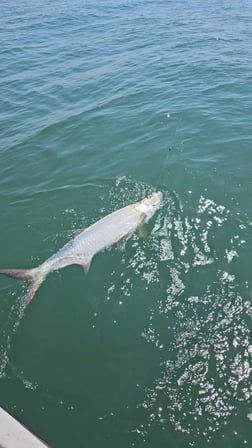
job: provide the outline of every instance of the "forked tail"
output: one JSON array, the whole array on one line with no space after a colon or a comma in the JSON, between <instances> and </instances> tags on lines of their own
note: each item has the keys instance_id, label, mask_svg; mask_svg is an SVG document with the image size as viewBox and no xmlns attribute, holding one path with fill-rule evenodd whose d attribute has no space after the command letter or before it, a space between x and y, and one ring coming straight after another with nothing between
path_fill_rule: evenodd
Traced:
<instances>
[{"instance_id":1,"label":"forked tail","mask_svg":"<svg viewBox=\"0 0 252 448\"><path fill-rule=\"evenodd\" d=\"M29 286L28 291L26 297L26 305L28 305L33 298L36 292L39 288L41 284L44 280L45 279L45 275L40 267L36 267L38 268L30 269L0 269L0 274L6 275L10 277L19 279L23 279L29 282Z\"/></svg>"}]
</instances>

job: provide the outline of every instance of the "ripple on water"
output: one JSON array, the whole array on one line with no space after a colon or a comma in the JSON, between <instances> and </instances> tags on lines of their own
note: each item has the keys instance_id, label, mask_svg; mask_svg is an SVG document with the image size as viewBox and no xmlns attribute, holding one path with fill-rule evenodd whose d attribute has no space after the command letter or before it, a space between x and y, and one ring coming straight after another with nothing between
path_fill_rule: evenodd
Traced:
<instances>
[{"instance_id":1,"label":"ripple on water","mask_svg":"<svg viewBox=\"0 0 252 448\"><path fill-rule=\"evenodd\" d=\"M120 282L115 280L115 272L111 274L111 283L107 290L107 300L129 297L140 279L146 290L150 290L153 297L148 324L143 333L144 340L155 346L160 355L159 373L145 394L145 398L139 405L146 415L147 421L132 431L145 440L155 428L167 429L171 426L176 430L187 435L193 441L203 439L210 441L213 434L226 427L237 412L243 402L246 413L250 415L249 401L251 397L251 363L252 347L249 323L252 313L247 280L240 284L238 268L233 269L233 263L238 262L246 241L249 224L231 213L224 205L215 203L212 199L202 196L198 197L194 207L188 214L175 193L165 191L163 208L156 218L149 237L140 244L138 235L134 235L130 242L131 250L123 254L124 270L128 275L121 274ZM136 191L142 197L150 192L150 188L140 184L136 187L127 178L120 178L117 182L117 195L111 190L111 202L116 201L115 197L126 203L136 197Z\"/></svg>"},{"instance_id":2,"label":"ripple on water","mask_svg":"<svg viewBox=\"0 0 252 448\"><path fill-rule=\"evenodd\" d=\"M238 257L245 239L243 232L237 230L238 237L230 236L229 225L232 218L229 210L209 199L201 196L194 216L189 217L181 210L177 216L171 215L169 227L163 215L159 219L163 224L154 236L160 240L160 261L165 264L167 271L167 286L165 295L159 297L151 312L149 322L143 335L147 342L154 344L161 352L160 373L146 394L146 398L141 405L148 413L151 426L158 424L162 427L167 427L171 424L175 429L197 437L204 437L210 440L212 434L229 423L232 416L236 414L242 401L247 408L251 394L251 354L252 350L249 322L252 310L245 281L242 286L232 268L232 261ZM223 230L226 234L226 238L222 240ZM167 259L163 256L167 247Z\"/></svg>"},{"instance_id":3,"label":"ripple on water","mask_svg":"<svg viewBox=\"0 0 252 448\"><path fill-rule=\"evenodd\" d=\"M239 281L239 264L248 236L249 222L239 216L235 216L223 205L203 196L193 198L186 204L182 204L176 193L164 190L164 205L150 225L148 238L142 240L136 232L127 244L127 250L122 251L120 266L112 271L104 295L104 302L112 300L120 306L139 288L148 292L148 298L144 296L144 304L147 323L142 335L146 342L153 345L158 354L159 363L154 380L143 393L145 397L137 406L144 415L142 423L137 427L132 427L132 434L146 440L151 433L159 430L172 428L186 435L193 442L204 439L210 441L214 434L226 427L242 406L249 421L251 416L251 363L252 349L250 326L252 312L248 280ZM101 205L99 212L104 214L142 198L155 189L153 187L124 177L117 179L108 196L111 210L106 209ZM10 336L16 332L23 314L21 301L11 311L6 332L3 338L6 343L1 348L1 364L0 375L4 376L10 347ZM73 209L67 209L62 213L77 226L79 220L87 220Z\"/></svg>"}]
</instances>

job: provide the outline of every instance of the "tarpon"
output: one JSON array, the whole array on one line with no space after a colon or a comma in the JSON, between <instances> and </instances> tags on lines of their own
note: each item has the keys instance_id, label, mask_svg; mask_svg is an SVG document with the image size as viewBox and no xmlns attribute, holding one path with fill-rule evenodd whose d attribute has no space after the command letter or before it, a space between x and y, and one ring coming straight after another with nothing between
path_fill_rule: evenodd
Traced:
<instances>
[{"instance_id":1,"label":"tarpon","mask_svg":"<svg viewBox=\"0 0 252 448\"><path fill-rule=\"evenodd\" d=\"M73 264L81 265L86 274L89 270L91 262L95 254L129 236L139 227L148 221L161 206L162 202L162 192L154 192L149 196L138 202L134 203L115 211L101 219L82 231L59 250L39 266L31 269L0 269L0 273L15 278L27 280L30 284L26 297L27 304L32 300L36 292L49 273Z\"/></svg>"}]
</instances>

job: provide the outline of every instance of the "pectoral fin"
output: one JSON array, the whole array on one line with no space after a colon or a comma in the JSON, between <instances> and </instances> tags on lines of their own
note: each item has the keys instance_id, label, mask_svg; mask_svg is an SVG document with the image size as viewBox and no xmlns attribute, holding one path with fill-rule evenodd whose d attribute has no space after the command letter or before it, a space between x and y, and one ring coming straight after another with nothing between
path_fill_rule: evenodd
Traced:
<instances>
[{"instance_id":1,"label":"pectoral fin","mask_svg":"<svg viewBox=\"0 0 252 448\"><path fill-rule=\"evenodd\" d=\"M139 236L142 238L146 238L150 233L150 230L147 224L143 224L143 225L139 227L138 232L139 232Z\"/></svg>"},{"instance_id":2,"label":"pectoral fin","mask_svg":"<svg viewBox=\"0 0 252 448\"><path fill-rule=\"evenodd\" d=\"M138 220L138 227L144 224L145 220L146 220L147 216L146 214L142 212L139 217Z\"/></svg>"}]
</instances>

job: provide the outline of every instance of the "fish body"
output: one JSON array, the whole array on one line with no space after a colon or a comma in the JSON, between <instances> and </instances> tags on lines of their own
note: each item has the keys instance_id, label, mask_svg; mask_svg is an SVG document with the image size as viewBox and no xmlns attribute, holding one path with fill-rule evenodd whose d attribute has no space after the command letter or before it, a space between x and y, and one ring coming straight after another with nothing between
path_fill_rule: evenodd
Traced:
<instances>
[{"instance_id":1,"label":"fish body","mask_svg":"<svg viewBox=\"0 0 252 448\"><path fill-rule=\"evenodd\" d=\"M82 231L43 263L37 267L32 269L0 269L0 273L11 277L25 279L30 282L30 287L26 298L28 303L31 301L39 287L49 273L73 264L81 265L86 273L89 271L91 261L95 254L129 236L140 226L148 221L153 215L162 205L162 192L154 192L149 196L138 202L134 203L115 211L101 219Z\"/></svg>"}]
</instances>

